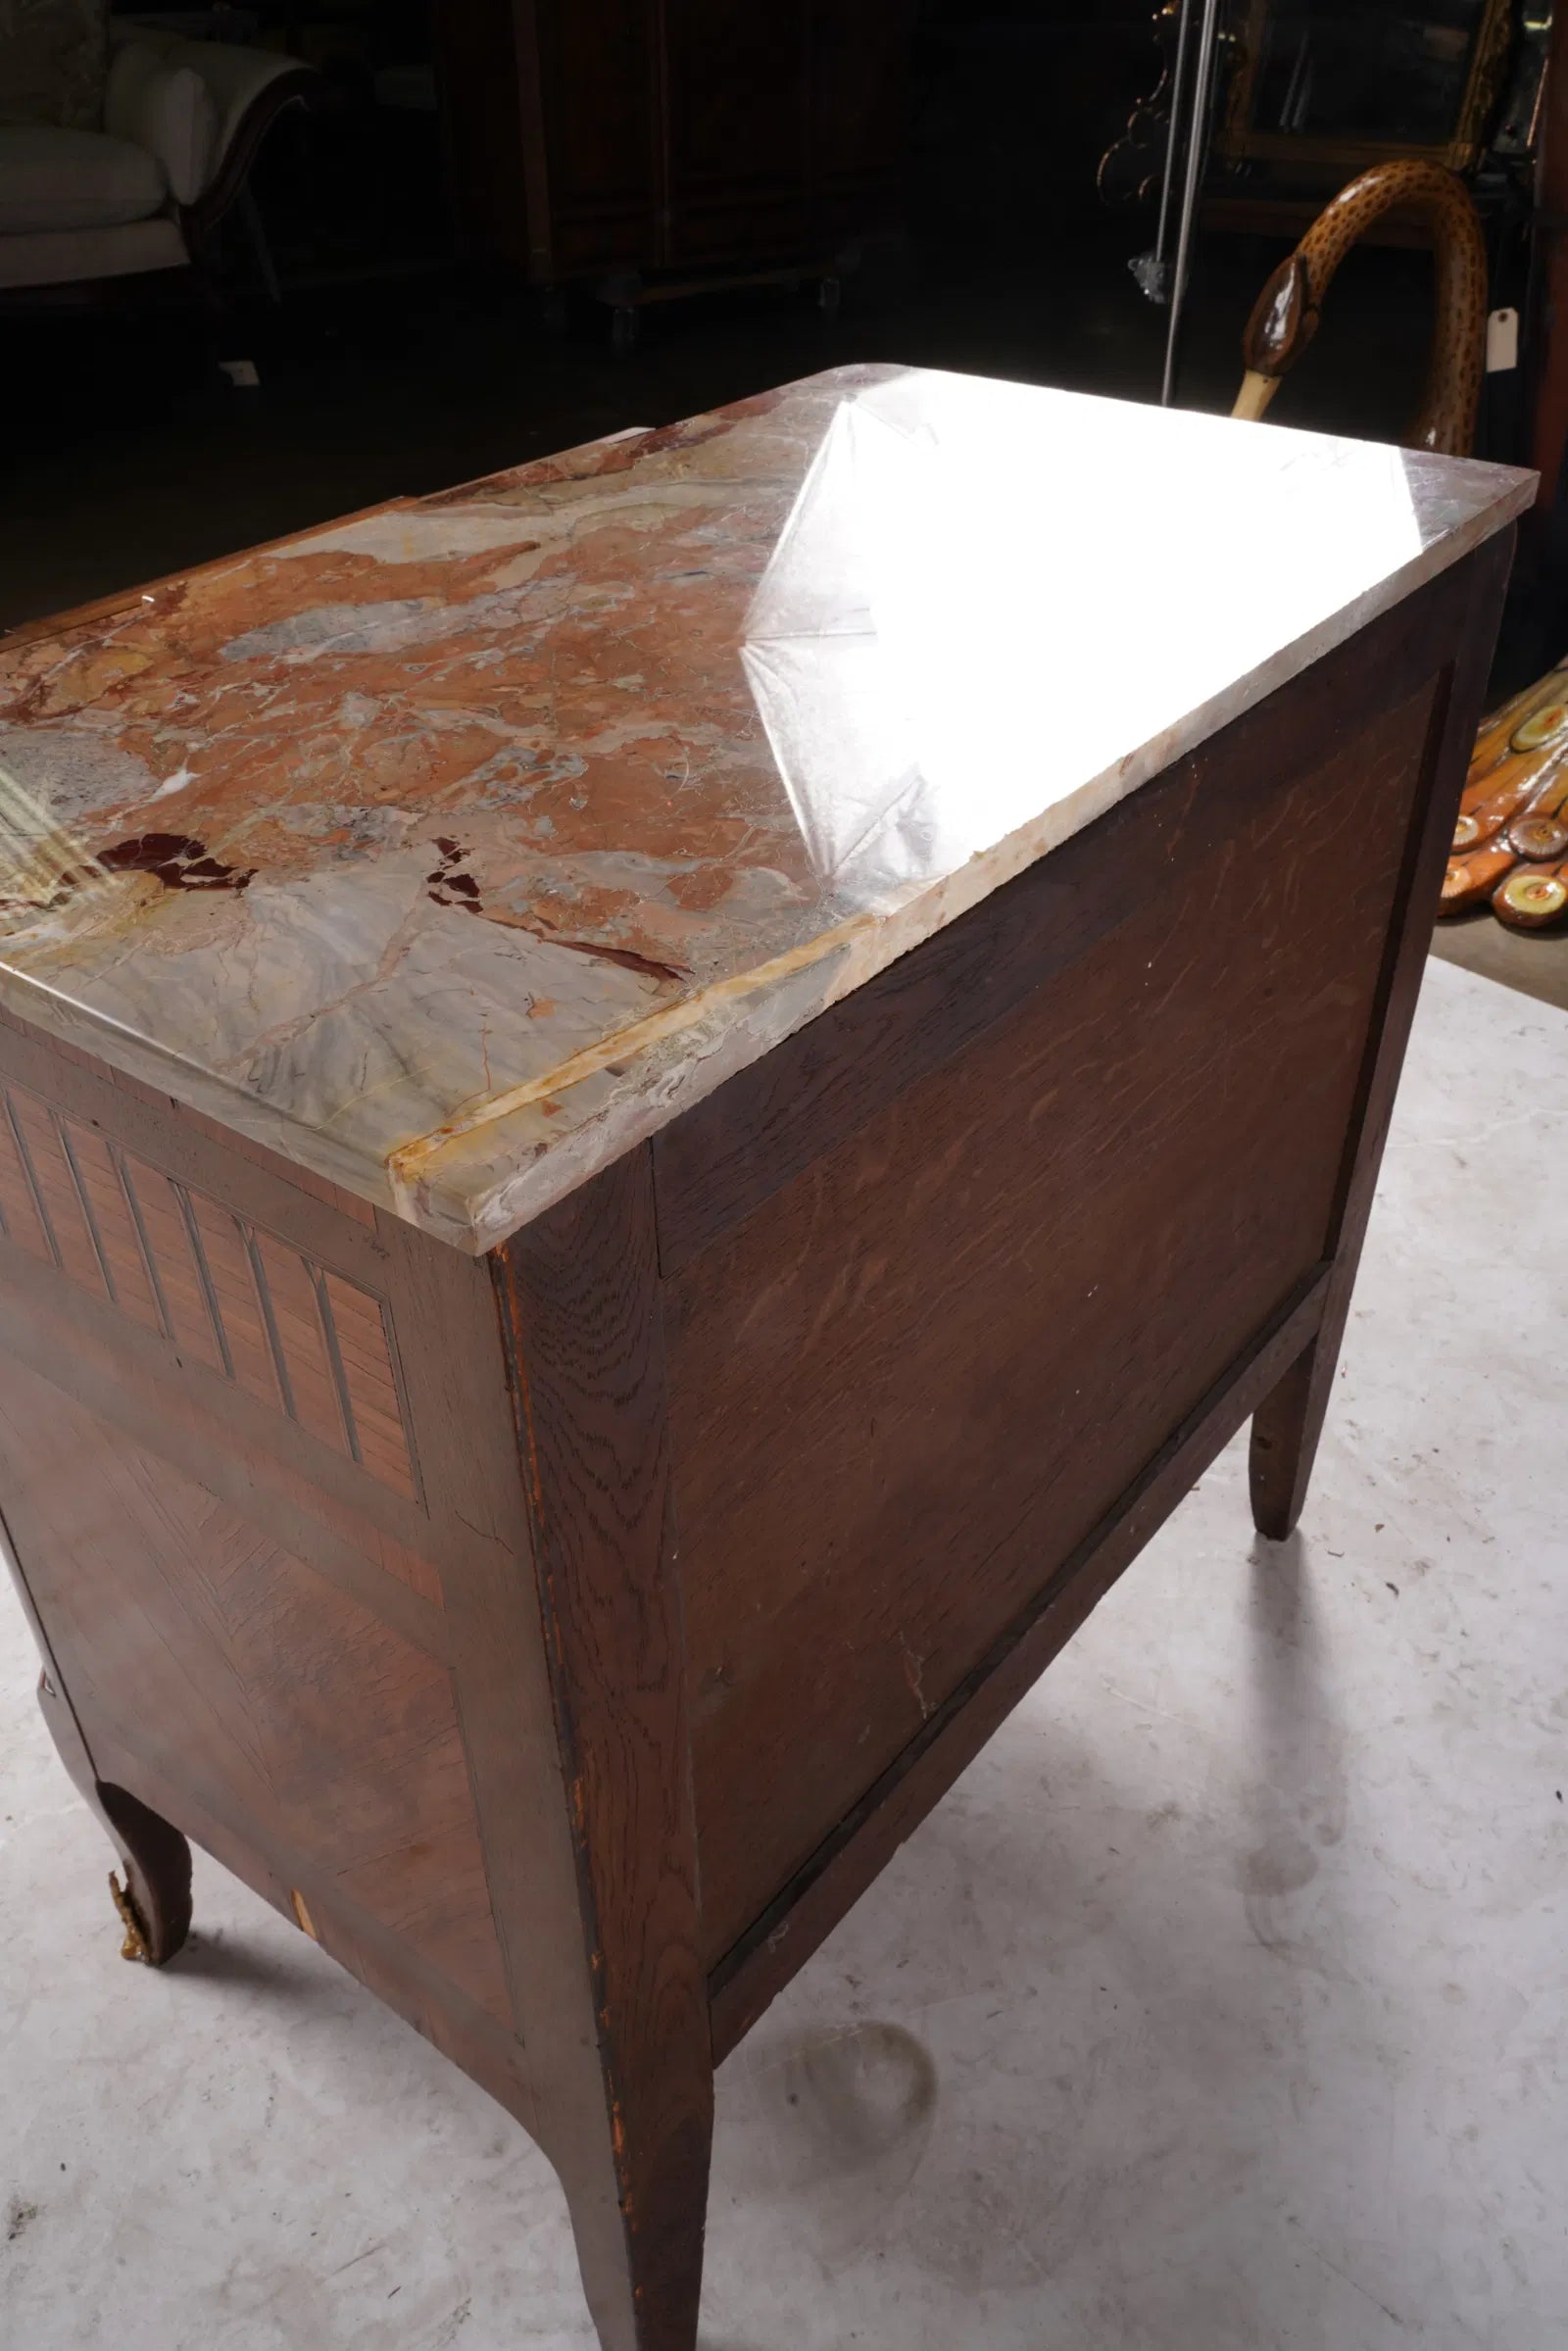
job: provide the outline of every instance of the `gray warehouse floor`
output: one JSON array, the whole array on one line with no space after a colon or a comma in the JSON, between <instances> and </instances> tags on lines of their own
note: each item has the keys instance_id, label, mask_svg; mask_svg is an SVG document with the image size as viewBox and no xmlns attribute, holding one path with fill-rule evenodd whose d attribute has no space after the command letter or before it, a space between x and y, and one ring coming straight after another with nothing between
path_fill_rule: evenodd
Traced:
<instances>
[{"instance_id":1,"label":"gray warehouse floor","mask_svg":"<svg viewBox=\"0 0 1568 2351\"><path fill-rule=\"evenodd\" d=\"M1438 962L1431 967L1333 1417L1301 1536L1278 1550L1254 1542L1235 1446L721 2076L704 2351L1559 2351L1567 2338L1568 1536L1563 1508L1568 1015ZM544 2161L489 2102L233 1880L198 1857L196 1943L162 1976L122 1965L104 1883L110 1852L54 1761L33 1708L30 1643L8 1596L0 1610L0 2276L3 2351L588 2351L564 2201Z\"/></svg>"}]
</instances>

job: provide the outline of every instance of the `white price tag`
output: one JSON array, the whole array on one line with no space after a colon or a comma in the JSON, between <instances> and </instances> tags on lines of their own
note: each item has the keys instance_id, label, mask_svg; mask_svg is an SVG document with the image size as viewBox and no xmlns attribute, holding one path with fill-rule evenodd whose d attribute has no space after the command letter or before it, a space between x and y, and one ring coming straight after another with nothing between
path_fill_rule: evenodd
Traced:
<instances>
[{"instance_id":1,"label":"white price tag","mask_svg":"<svg viewBox=\"0 0 1568 2351\"><path fill-rule=\"evenodd\" d=\"M1518 367L1519 321L1517 309L1506 307L1494 311L1489 317L1487 326L1486 367L1488 373L1508 372Z\"/></svg>"}]
</instances>

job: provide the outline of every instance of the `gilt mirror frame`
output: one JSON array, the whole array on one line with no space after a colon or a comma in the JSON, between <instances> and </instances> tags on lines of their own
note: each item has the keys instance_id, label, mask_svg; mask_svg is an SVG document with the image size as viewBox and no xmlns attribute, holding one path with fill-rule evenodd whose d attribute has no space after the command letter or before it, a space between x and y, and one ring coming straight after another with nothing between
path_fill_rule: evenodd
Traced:
<instances>
[{"instance_id":1,"label":"gilt mirror frame","mask_svg":"<svg viewBox=\"0 0 1568 2351\"><path fill-rule=\"evenodd\" d=\"M1431 143L1259 129L1253 121L1266 35L1278 0L1242 0L1232 34L1234 62L1224 122L1216 145L1228 161L1295 162L1332 165L1354 171L1374 162L1411 158L1430 160L1462 174L1474 169L1481 157L1487 124L1497 99L1512 40L1513 0L1486 0L1461 99L1449 139Z\"/></svg>"}]
</instances>

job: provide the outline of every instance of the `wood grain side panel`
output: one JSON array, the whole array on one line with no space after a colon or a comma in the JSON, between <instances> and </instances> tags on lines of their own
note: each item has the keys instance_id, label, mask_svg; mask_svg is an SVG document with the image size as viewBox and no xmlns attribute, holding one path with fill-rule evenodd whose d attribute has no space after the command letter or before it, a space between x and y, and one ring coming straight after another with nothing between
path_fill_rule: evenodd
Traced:
<instances>
[{"instance_id":1,"label":"wood grain side panel","mask_svg":"<svg viewBox=\"0 0 1568 2351\"><path fill-rule=\"evenodd\" d=\"M136 1782L146 1802L297 1927L294 1891L303 1891L319 1946L492 2096L550 2153L550 2146L536 2107L524 2052L507 2027L466 1995L405 1940L347 1899L340 1887L309 1872L299 1875L299 1857L269 1846L253 1823L242 1837L182 1788L171 1782L101 1724L96 1730L95 1763L114 1786Z\"/></svg>"},{"instance_id":2,"label":"wood grain side panel","mask_svg":"<svg viewBox=\"0 0 1568 2351\"><path fill-rule=\"evenodd\" d=\"M1331 1278L1322 1273L1177 1431L1148 1468L946 1701L723 1959L710 1977L715 2060L728 2054L943 1795L1196 1483L1291 1360L1315 1336Z\"/></svg>"},{"instance_id":3,"label":"wood grain side panel","mask_svg":"<svg viewBox=\"0 0 1568 2351\"><path fill-rule=\"evenodd\" d=\"M927 1070L665 1283L672 1434L690 1667L706 1958L715 1964L927 1721L1323 1258L1412 808L1423 780L1436 689L1430 646L1425 683L1375 717L1341 699L1337 746L1314 772L1216 830L1201 815L1226 749L1216 745L1193 778L1194 819L1160 844L1161 888L952 1059ZM1086 851L1146 871L1157 847L1108 819Z\"/></svg>"},{"instance_id":4,"label":"wood grain side panel","mask_svg":"<svg viewBox=\"0 0 1568 2351\"><path fill-rule=\"evenodd\" d=\"M292 1895L303 1891L318 1944L371 1992L479 2084L551 2153L550 2138L536 2106L528 2065L514 2035L490 2013L473 2002L400 1936L347 1899L338 1886L300 1870L299 1857L270 1846L252 1823L243 1837L197 1800L189 1789L165 1779L145 1757L122 1744L111 1729L98 1725L94 1761L107 1781L121 1787L135 1782L146 1802L297 1927L299 1922Z\"/></svg>"},{"instance_id":5,"label":"wood grain side panel","mask_svg":"<svg viewBox=\"0 0 1568 2351\"><path fill-rule=\"evenodd\" d=\"M449 1671L207 1492L17 1361L0 1355L0 1469L19 1555L90 1749L97 1726L246 1838L288 1858L405 1942L495 2019L512 2022Z\"/></svg>"}]
</instances>

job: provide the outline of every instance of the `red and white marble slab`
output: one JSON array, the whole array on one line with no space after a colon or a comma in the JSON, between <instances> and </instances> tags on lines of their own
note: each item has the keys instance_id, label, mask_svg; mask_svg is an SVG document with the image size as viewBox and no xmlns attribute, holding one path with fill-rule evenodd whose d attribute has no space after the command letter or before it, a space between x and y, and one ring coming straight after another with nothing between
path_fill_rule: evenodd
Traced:
<instances>
[{"instance_id":1,"label":"red and white marble slab","mask_svg":"<svg viewBox=\"0 0 1568 2351\"><path fill-rule=\"evenodd\" d=\"M1534 477L1498 467L962 376L882 367L844 368L663 430L611 440L245 554L0 647L0 997L23 1014L466 1249L483 1250L1062 840L1525 508Z\"/></svg>"}]
</instances>

